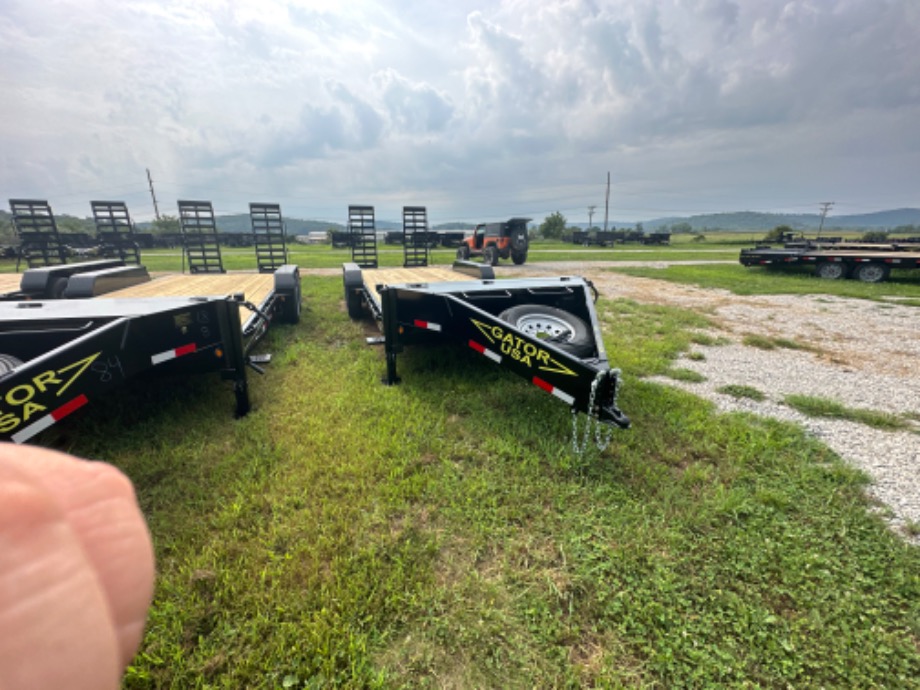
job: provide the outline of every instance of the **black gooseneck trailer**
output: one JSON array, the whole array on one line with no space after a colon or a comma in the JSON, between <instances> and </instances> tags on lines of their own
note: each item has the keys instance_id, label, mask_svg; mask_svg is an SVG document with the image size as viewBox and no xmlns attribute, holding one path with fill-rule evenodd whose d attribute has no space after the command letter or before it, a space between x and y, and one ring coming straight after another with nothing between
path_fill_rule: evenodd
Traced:
<instances>
[{"instance_id":1,"label":"black gooseneck trailer","mask_svg":"<svg viewBox=\"0 0 920 690\"><path fill-rule=\"evenodd\" d=\"M408 345L451 343L466 345L490 361L512 371L573 408L603 423L628 428L630 421L616 404L622 378L619 371L610 367L594 305L596 293L591 282L579 277L533 278L495 280L492 266L459 260L449 268L413 265L400 268L378 268L375 254L366 266L356 259L343 265L344 294L348 313L355 320L370 312L382 332L382 341L386 357L386 384L398 384L397 357ZM353 259L369 257L367 237L352 243L363 248ZM405 237L403 247L413 246L413 237ZM361 232L374 232L366 227Z\"/></svg>"}]
</instances>

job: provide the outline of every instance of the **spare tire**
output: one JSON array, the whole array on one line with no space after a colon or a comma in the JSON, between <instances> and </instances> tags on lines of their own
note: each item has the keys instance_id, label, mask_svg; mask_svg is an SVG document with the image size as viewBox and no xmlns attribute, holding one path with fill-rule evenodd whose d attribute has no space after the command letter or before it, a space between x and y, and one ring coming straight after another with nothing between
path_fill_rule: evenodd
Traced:
<instances>
[{"instance_id":1,"label":"spare tire","mask_svg":"<svg viewBox=\"0 0 920 690\"><path fill-rule=\"evenodd\" d=\"M499 318L532 337L548 342L557 347L578 357L585 357L594 354L594 343L593 336L585 321L571 313L554 307L535 304L524 304L507 309L499 314Z\"/></svg>"},{"instance_id":2,"label":"spare tire","mask_svg":"<svg viewBox=\"0 0 920 690\"><path fill-rule=\"evenodd\" d=\"M510 238L510 243L512 248L515 252L527 254L526 253L528 246L528 236L526 227L522 226L514 229L511 233Z\"/></svg>"},{"instance_id":3,"label":"spare tire","mask_svg":"<svg viewBox=\"0 0 920 690\"><path fill-rule=\"evenodd\" d=\"M23 362L16 357L8 354L0 354L0 378L3 378L12 372L16 368L22 364Z\"/></svg>"}]
</instances>

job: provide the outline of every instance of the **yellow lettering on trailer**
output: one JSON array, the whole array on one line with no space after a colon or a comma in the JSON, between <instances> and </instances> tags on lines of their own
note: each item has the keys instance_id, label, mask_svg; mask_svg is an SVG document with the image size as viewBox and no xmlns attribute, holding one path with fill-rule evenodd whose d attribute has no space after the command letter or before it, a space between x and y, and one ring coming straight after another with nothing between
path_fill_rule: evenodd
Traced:
<instances>
[{"instance_id":1,"label":"yellow lettering on trailer","mask_svg":"<svg viewBox=\"0 0 920 690\"><path fill-rule=\"evenodd\" d=\"M8 407L19 408L18 412L0 411L0 433L7 433L14 430L37 414L46 412L48 407L32 400L39 393L45 393L56 389L55 396L60 397L87 369L100 355L101 351L56 370L47 370L36 375L30 380L15 386L4 393L2 400ZM60 376L69 373L69 377Z\"/></svg>"},{"instance_id":2,"label":"yellow lettering on trailer","mask_svg":"<svg viewBox=\"0 0 920 690\"><path fill-rule=\"evenodd\" d=\"M552 357L550 352L530 342L522 340L519 336L499 325L490 325L471 318L473 324L491 344L497 346L501 353L534 369L535 363L538 370L565 375L576 376L575 372Z\"/></svg>"}]
</instances>

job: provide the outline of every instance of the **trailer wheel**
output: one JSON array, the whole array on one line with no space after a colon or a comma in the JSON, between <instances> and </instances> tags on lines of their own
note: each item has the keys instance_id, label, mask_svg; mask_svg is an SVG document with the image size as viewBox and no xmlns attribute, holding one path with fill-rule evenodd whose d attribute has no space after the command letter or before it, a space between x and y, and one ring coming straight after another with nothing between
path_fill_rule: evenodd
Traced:
<instances>
[{"instance_id":1,"label":"trailer wheel","mask_svg":"<svg viewBox=\"0 0 920 690\"><path fill-rule=\"evenodd\" d=\"M2 378L13 371L16 367L20 366L23 362L14 356L6 354L0 354L0 378Z\"/></svg>"},{"instance_id":2,"label":"trailer wheel","mask_svg":"<svg viewBox=\"0 0 920 690\"><path fill-rule=\"evenodd\" d=\"M362 319L364 315L362 307L362 301L360 292L354 288L346 288L345 292L346 306L349 317L354 320L358 320Z\"/></svg>"},{"instance_id":3,"label":"trailer wheel","mask_svg":"<svg viewBox=\"0 0 920 690\"><path fill-rule=\"evenodd\" d=\"M863 282L870 283L875 283L882 282L887 279L890 273L890 267L885 264L877 262L871 262L862 264L854 269L854 277Z\"/></svg>"},{"instance_id":4,"label":"trailer wheel","mask_svg":"<svg viewBox=\"0 0 920 690\"><path fill-rule=\"evenodd\" d=\"M469 259L470 255L470 250L468 246L464 244L460 246L457 250L456 255L456 259L465 261Z\"/></svg>"},{"instance_id":5,"label":"trailer wheel","mask_svg":"<svg viewBox=\"0 0 920 690\"><path fill-rule=\"evenodd\" d=\"M51 281L46 292L46 299L61 299L68 284L68 278L64 277L58 277Z\"/></svg>"},{"instance_id":6,"label":"trailer wheel","mask_svg":"<svg viewBox=\"0 0 920 690\"><path fill-rule=\"evenodd\" d=\"M578 357L584 357L592 354L594 350L593 338L587 324L580 318L569 312L554 307L534 304L524 304L507 309L499 314L500 319L514 326L528 335L548 342Z\"/></svg>"},{"instance_id":7,"label":"trailer wheel","mask_svg":"<svg viewBox=\"0 0 920 690\"><path fill-rule=\"evenodd\" d=\"M291 324L296 324L300 322L302 306L302 298L300 285L298 281L293 294L285 296L282 308L282 318L283 322Z\"/></svg>"},{"instance_id":8,"label":"trailer wheel","mask_svg":"<svg viewBox=\"0 0 920 690\"><path fill-rule=\"evenodd\" d=\"M841 279L846 277L847 273L846 265L841 262L837 262L825 261L817 265L815 269L816 275L823 279Z\"/></svg>"},{"instance_id":9,"label":"trailer wheel","mask_svg":"<svg viewBox=\"0 0 920 690\"><path fill-rule=\"evenodd\" d=\"M499 261L499 253L497 247L494 245L489 245L483 249L483 262L492 266L498 265Z\"/></svg>"}]
</instances>

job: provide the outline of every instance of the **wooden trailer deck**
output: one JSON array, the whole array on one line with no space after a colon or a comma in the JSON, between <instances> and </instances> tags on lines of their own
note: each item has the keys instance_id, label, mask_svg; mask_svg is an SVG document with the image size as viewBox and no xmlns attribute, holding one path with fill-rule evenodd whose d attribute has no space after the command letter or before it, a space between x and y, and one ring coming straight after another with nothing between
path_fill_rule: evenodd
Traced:
<instances>
[{"instance_id":1,"label":"wooden trailer deck","mask_svg":"<svg viewBox=\"0 0 920 690\"><path fill-rule=\"evenodd\" d=\"M21 286L22 274L18 273L4 273L0 275L0 294L5 295L19 291Z\"/></svg>"},{"instance_id":2,"label":"wooden trailer deck","mask_svg":"<svg viewBox=\"0 0 920 690\"><path fill-rule=\"evenodd\" d=\"M362 269L362 275L363 281L369 292L374 298L378 305L380 304L380 295L376 287L380 285L396 285L411 284L468 281L473 280L470 276L447 267L428 267Z\"/></svg>"},{"instance_id":3,"label":"wooden trailer deck","mask_svg":"<svg viewBox=\"0 0 920 690\"><path fill-rule=\"evenodd\" d=\"M141 298L214 296L223 297L242 292L246 300L260 306L270 297L274 289L274 274L254 273L235 273L206 275L173 274L156 277L150 281L101 295L96 299L113 298Z\"/></svg>"}]
</instances>

